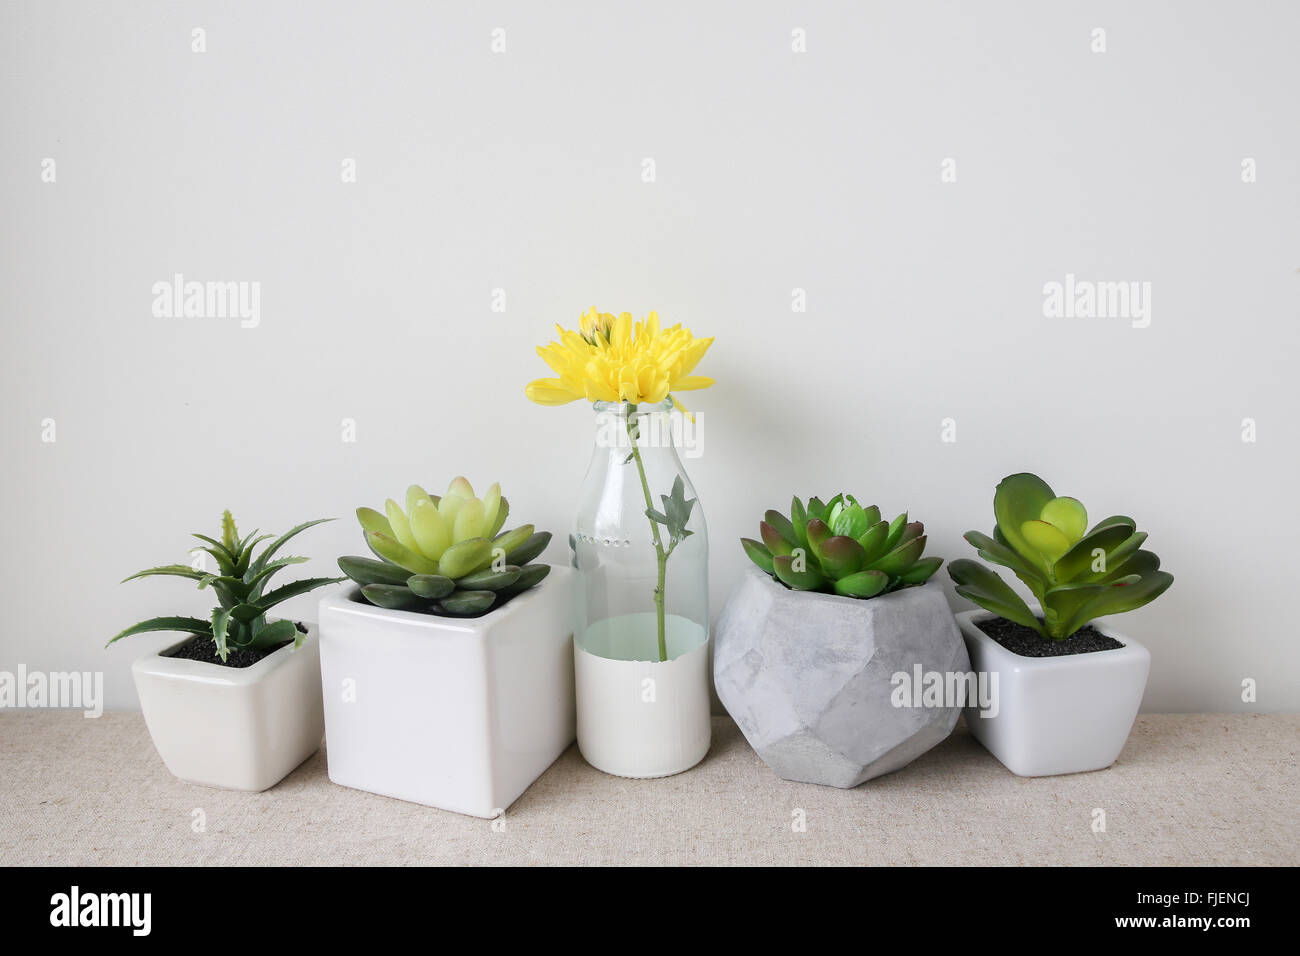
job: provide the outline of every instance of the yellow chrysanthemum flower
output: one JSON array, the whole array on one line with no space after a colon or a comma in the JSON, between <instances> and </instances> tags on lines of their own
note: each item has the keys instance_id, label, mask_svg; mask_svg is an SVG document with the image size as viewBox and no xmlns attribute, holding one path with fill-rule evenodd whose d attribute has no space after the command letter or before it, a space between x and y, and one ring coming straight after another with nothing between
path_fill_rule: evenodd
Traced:
<instances>
[{"instance_id":1,"label":"yellow chrysanthemum flower","mask_svg":"<svg viewBox=\"0 0 1300 956\"><path fill-rule=\"evenodd\" d=\"M671 396L676 408L687 411L673 393L705 388L715 384L711 378L690 374L713 342L713 338L698 339L679 324L662 329L656 311L634 324L630 314L599 313L594 307L581 317L579 332L557 326L558 339L536 350L558 377L537 379L526 386L527 397L538 404L557 405L577 400L658 404Z\"/></svg>"}]
</instances>

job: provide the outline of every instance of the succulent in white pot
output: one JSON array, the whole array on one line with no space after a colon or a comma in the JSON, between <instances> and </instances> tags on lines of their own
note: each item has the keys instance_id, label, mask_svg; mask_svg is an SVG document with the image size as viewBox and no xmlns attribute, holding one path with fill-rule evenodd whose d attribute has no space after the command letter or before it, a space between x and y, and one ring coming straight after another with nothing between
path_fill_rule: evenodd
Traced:
<instances>
[{"instance_id":1,"label":"succulent in white pot","mask_svg":"<svg viewBox=\"0 0 1300 956\"><path fill-rule=\"evenodd\" d=\"M335 783L448 810L489 818L504 812L575 739L570 570L536 562L552 536L527 524L503 531L510 507L495 483L480 500L465 477L457 477L442 496L433 496L417 485L409 486L403 507L390 498L383 512L361 507L356 513L374 557L346 556L338 564L353 584L323 596L319 610L328 771Z\"/></svg>"},{"instance_id":2,"label":"succulent in white pot","mask_svg":"<svg viewBox=\"0 0 1300 956\"><path fill-rule=\"evenodd\" d=\"M125 580L156 576L181 577L196 581L200 590L210 587L219 602L208 619L185 616L154 617L125 629L108 642L143 633L174 631L190 635L182 641L133 662L133 675L145 720L158 753L170 771L187 782L228 789L260 791L273 786L320 748L324 728L319 679L319 653L311 625L267 616L281 602L343 579L312 577L269 589L273 577L284 568L309 560L305 557L275 555L285 543L304 530L329 519L306 522L281 535L251 533L241 538L230 511L224 512L220 539L195 534L205 545L193 550L207 552L218 565L215 574L184 564L165 565L138 572ZM256 554L258 543L274 538L270 544Z\"/></svg>"},{"instance_id":3,"label":"succulent in white pot","mask_svg":"<svg viewBox=\"0 0 1300 956\"><path fill-rule=\"evenodd\" d=\"M1097 618L1134 610L1153 601L1173 584L1173 575L1161 570L1158 555L1142 547L1147 537L1129 516L1113 515L1089 528L1087 510L1076 498L1057 496L1046 482L1032 473L1011 474L998 485L994 498L996 525L992 537L972 530L964 536L985 561L1008 568L1037 600L1029 604L989 566L965 558L951 562L948 569L959 593L985 610L957 615L975 671L998 675L997 707L966 710L970 732L1012 771L1025 777L1088 771L1108 767L1119 757L1140 706L1150 663L1149 651L1107 624L1093 624Z\"/></svg>"}]
</instances>

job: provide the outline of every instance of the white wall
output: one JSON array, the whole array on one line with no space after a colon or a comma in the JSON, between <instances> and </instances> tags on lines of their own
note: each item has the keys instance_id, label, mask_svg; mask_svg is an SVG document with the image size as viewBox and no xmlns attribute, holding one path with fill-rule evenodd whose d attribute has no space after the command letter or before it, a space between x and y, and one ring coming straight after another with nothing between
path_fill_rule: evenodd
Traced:
<instances>
[{"instance_id":1,"label":"white wall","mask_svg":"<svg viewBox=\"0 0 1300 956\"><path fill-rule=\"evenodd\" d=\"M1293 615L1300 197L1300 8L1290 3L999 4L897 3L412 4L14 3L0 12L0 252L5 535L0 669L103 669L110 706L135 707L128 661L168 637L101 649L108 635L143 616L204 611L208 601L179 581L115 582L147 565L186 559L188 531L211 531L227 505L243 523L277 529L323 514L345 519L300 539L319 575L361 544L350 510L456 473L503 482L517 515L563 533L592 442L590 410L531 406L522 386L545 371L532 348L587 307L659 313L718 339L701 370L720 383L691 403L705 414L705 455L689 465L710 522L715 610L744 567L738 538L791 495L845 490L926 521L934 554L968 556L961 532L992 527L992 488L1005 473L1033 469L1101 515L1132 513L1178 581L1159 602L1122 620L1154 653L1146 710L1296 710L1300 703L1300 650ZM261 321L154 318L151 286L178 271L193 279L261 282ZM1151 282L1151 320L1045 318L1043 285L1066 277ZM1258 702L1241 702L1242 679L1258 680ZM357 442L340 441L341 419L356 419ZM358 182L340 182L343 159L355 158ZM206 53L191 52L192 28L206 29ZM793 288L806 289L807 313L791 312ZM956 159L957 182L939 181L944 158ZM939 441L945 417L957 421L957 442ZM1258 441L1242 442L1242 419L1256 419ZM489 308L496 287L508 292L504 315ZM1257 182L1241 181L1245 157L1256 160ZM1106 52L1091 52L1094 27L1105 29ZM806 30L806 53L792 52L793 29ZM56 182L41 181L43 159L56 160ZM490 51L496 27L505 28L506 52ZM45 418L56 420L56 442L41 441Z\"/></svg>"}]
</instances>

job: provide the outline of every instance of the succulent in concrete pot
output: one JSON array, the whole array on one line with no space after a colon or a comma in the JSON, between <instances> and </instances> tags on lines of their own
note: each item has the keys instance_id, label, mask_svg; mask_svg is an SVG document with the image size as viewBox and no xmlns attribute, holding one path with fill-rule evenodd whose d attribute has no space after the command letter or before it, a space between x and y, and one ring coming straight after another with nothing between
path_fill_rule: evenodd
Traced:
<instances>
[{"instance_id":1,"label":"succulent in concrete pot","mask_svg":"<svg viewBox=\"0 0 1300 956\"><path fill-rule=\"evenodd\" d=\"M794 590L817 591L864 599L925 583L943 563L940 557L921 557L927 541L922 522L909 522L906 512L886 522L877 506L862 507L854 496L840 494L825 503L814 496L805 506L797 496L793 498L790 517L769 509L760 525L760 540L744 538L741 543L753 564Z\"/></svg>"}]
</instances>

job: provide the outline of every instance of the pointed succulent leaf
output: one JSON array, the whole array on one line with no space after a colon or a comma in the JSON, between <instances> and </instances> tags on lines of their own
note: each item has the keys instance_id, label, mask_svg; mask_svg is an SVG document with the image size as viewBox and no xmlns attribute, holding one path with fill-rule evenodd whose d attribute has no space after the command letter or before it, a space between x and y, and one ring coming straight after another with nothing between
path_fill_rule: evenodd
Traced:
<instances>
[{"instance_id":1,"label":"pointed succulent leaf","mask_svg":"<svg viewBox=\"0 0 1300 956\"><path fill-rule=\"evenodd\" d=\"M856 539L866 532L871 526L867 512L857 503L853 503L841 509L838 515L831 523L831 528L834 535Z\"/></svg>"},{"instance_id":2,"label":"pointed succulent leaf","mask_svg":"<svg viewBox=\"0 0 1300 956\"><path fill-rule=\"evenodd\" d=\"M865 551L855 539L846 535L833 535L822 542L818 553L823 571L833 580L853 574L861 570L865 559Z\"/></svg>"},{"instance_id":3,"label":"pointed succulent leaf","mask_svg":"<svg viewBox=\"0 0 1300 956\"><path fill-rule=\"evenodd\" d=\"M765 514L764 519L768 525L774 529L791 547L799 544L799 537L791 520L774 509L769 509Z\"/></svg>"},{"instance_id":4,"label":"pointed succulent leaf","mask_svg":"<svg viewBox=\"0 0 1300 956\"><path fill-rule=\"evenodd\" d=\"M514 583L497 592L497 603L502 602L513 596L536 586L549 574L552 566L545 564L530 564L521 568L519 577Z\"/></svg>"},{"instance_id":5,"label":"pointed succulent leaf","mask_svg":"<svg viewBox=\"0 0 1300 956\"><path fill-rule=\"evenodd\" d=\"M345 575L359 585L374 584L382 584L399 585L404 584L410 575L409 571L391 563L358 556L347 556L338 558L338 565Z\"/></svg>"},{"instance_id":6,"label":"pointed succulent leaf","mask_svg":"<svg viewBox=\"0 0 1300 956\"><path fill-rule=\"evenodd\" d=\"M501 502L500 483L493 483L485 494L482 500L484 515L485 537L493 537L496 532L491 530L497 518Z\"/></svg>"},{"instance_id":7,"label":"pointed succulent leaf","mask_svg":"<svg viewBox=\"0 0 1300 956\"><path fill-rule=\"evenodd\" d=\"M1136 521L1130 517L1122 515L1116 515L1110 516L1097 523L1089 532L1093 533L1114 524L1126 524L1133 528L1136 528Z\"/></svg>"},{"instance_id":8,"label":"pointed succulent leaf","mask_svg":"<svg viewBox=\"0 0 1300 956\"><path fill-rule=\"evenodd\" d=\"M228 509L223 512L222 519L222 544L233 557L238 553L238 545L240 537L234 520L231 511Z\"/></svg>"},{"instance_id":9,"label":"pointed succulent leaf","mask_svg":"<svg viewBox=\"0 0 1300 956\"><path fill-rule=\"evenodd\" d=\"M334 520L330 518L324 518L305 522L296 526L278 537L271 544L267 546L250 566L259 569L267 564L279 548L299 533L311 527Z\"/></svg>"},{"instance_id":10,"label":"pointed succulent leaf","mask_svg":"<svg viewBox=\"0 0 1300 956\"><path fill-rule=\"evenodd\" d=\"M191 550L201 550L211 555L216 562L220 571L224 574L233 575L236 563L236 556L232 555L216 540L202 534L195 534L191 536L210 543L212 547L202 547Z\"/></svg>"},{"instance_id":11,"label":"pointed succulent leaf","mask_svg":"<svg viewBox=\"0 0 1300 956\"><path fill-rule=\"evenodd\" d=\"M371 508L365 507L356 508L356 516L364 531L381 533L395 538L393 530L386 516Z\"/></svg>"},{"instance_id":12,"label":"pointed succulent leaf","mask_svg":"<svg viewBox=\"0 0 1300 956\"><path fill-rule=\"evenodd\" d=\"M743 549L752 562L762 570L770 574L774 574L773 556L766 546L759 542L748 538L742 538L741 541Z\"/></svg>"},{"instance_id":13,"label":"pointed succulent leaf","mask_svg":"<svg viewBox=\"0 0 1300 956\"><path fill-rule=\"evenodd\" d=\"M487 523L487 529L485 533L485 537L493 538L500 533L506 522L509 514L510 508L508 499L503 496L500 500L500 504L494 519Z\"/></svg>"},{"instance_id":14,"label":"pointed succulent leaf","mask_svg":"<svg viewBox=\"0 0 1300 956\"><path fill-rule=\"evenodd\" d=\"M791 522L796 538L796 544L806 549L808 545L806 530L808 515L802 502L797 496L793 496L791 507Z\"/></svg>"},{"instance_id":15,"label":"pointed succulent leaf","mask_svg":"<svg viewBox=\"0 0 1300 956\"><path fill-rule=\"evenodd\" d=\"M418 501L408 519L411 531L416 542L418 552L433 560L439 559L453 541L453 531L431 500Z\"/></svg>"},{"instance_id":16,"label":"pointed succulent leaf","mask_svg":"<svg viewBox=\"0 0 1300 956\"><path fill-rule=\"evenodd\" d=\"M494 559L498 550L502 557L508 561L511 553L525 544L531 539L535 532L533 524L526 524L501 534L491 540L491 546L490 553Z\"/></svg>"},{"instance_id":17,"label":"pointed succulent leaf","mask_svg":"<svg viewBox=\"0 0 1300 956\"><path fill-rule=\"evenodd\" d=\"M123 630L109 640L105 646L108 646L122 638L142 633L169 631L197 634L211 634L212 627L211 622L189 616L167 616L150 619L136 624Z\"/></svg>"},{"instance_id":18,"label":"pointed succulent leaf","mask_svg":"<svg viewBox=\"0 0 1300 956\"><path fill-rule=\"evenodd\" d=\"M438 600L452 593L456 587L456 583L451 579L442 575L431 575L417 574L409 577L405 583L408 588L419 597L431 600Z\"/></svg>"},{"instance_id":19,"label":"pointed succulent leaf","mask_svg":"<svg viewBox=\"0 0 1300 956\"><path fill-rule=\"evenodd\" d=\"M368 584L361 588L362 595L371 603L384 608L394 610L417 610L426 608L430 603L405 586L382 584Z\"/></svg>"},{"instance_id":20,"label":"pointed succulent leaf","mask_svg":"<svg viewBox=\"0 0 1300 956\"><path fill-rule=\"evenodd\" d=\"M211 627L217 654L224 663L227 659L229 651L227 645L228 631L231 612L230 608L216 608L212 613L212 623ZM229 518L230 514L226 511L226 517ZM233 530L233 521L231 525Z\"/></svg>"},{"instance_id":21,"label":"pointed succulent leaf","mask_svg":"<svg viewBox=\"0 0 1300 956\"><path fill-rule=\"evenodd\" d=\"M889 532L889 523L882 521L877 521L874 525L870 526L866 532L857 539L862 546L866 555L864 559L864 564L869 564L883 556Z\"/></svg>"},{"instance_id":22,"label":"pointed succulent leaf","mask_svg":"<svg viewBox=\"0 0 1300 956\"><path fill-rule=\"evenodd\" d=\"M835 593L845 597L862 598L868 598L873 597L885 591L889 584L889 576L881 572L873 570L864 570L846 576L835 581L834 586Z\"/></svg>"},{"instance_id":23,"label":"pointed succulent leaf","mask_svg":"<svg viewBox=\"0 0 1300 956\"><path fill-rule=\"evenodd\" d=\"M163 575L178 576L200 581L210 575L189 565L175 564L151 568L133 574L124 579L121 583L149 576Z\"/></svg>"},{"instance_id":24,"label":"pointed succulent leaf","mask_svg":"<svg viewBox=\"0 0 1300 956\"><path fill-rule=\"evenodd\" d=\"M977 548L979 555L987 561L1007 567L1012 570L1023 580L1030 578L1045 581L1045 573L1041 568L1010 548L1007 544L976 531L969 531L964 536L965 540Z\"/></svg>"},{"instance_id":25,"label":"pointed succulent leaf","mask_svg":"<svg viewBox=\"0 0 1300 956\"><path fill-rule=\"evenodd\" d=\"M810 549L813 553L817 553L822 543L831 536L832 532L829 526L822 519L810 519L807 525L806 530Z\"/></svg>"},{"instance_id":26,"label":"pointed succulent leaf","mask_svg":"<svg viewBox=\"0 0 1300 956\"><path fill-rule=\"evenodd\" d=\"M480 568L492 560L493 543L481 537L460 541L448 548L439 561L436 571L424 573L438 573L455 580Z\"/></svg>"},{"instance_id":27,"label":"pointed succulent leaf","mask_svg":"<svg viewBox=\"0 0 1300 956\"><path fill-rule=\"evenodd\" d=\"M924 534L924 523L917 521L906 523L901 534L898 542L895 547L921 536Z\"/></svg>"},{"instance_id":28,"label":"pointed succulent leaf","mask_svg":"<svg viewBox=\"0 0 1300 956\"><path fill-rule=\"evenodd\" d=\"M811 568L805 567L801 570L796 570L794 560L791 555L777 555L773 557L774 571L777 577L788 586L797 590L820 590L826 586L827 580L824 576Z\"/></svg>"},{"instance_id":29,"label":"pointed succulent leaf","mask_svg":"<svg viewBox=\"0 0 1300 956\"><path fill-rule=\"evenodd\" d=\"M264 611L288 599L326 585L333 584L346 579L342 577L317 577L301 579L282 586L259 597L255 603L259 607Z\"/></svg>"},{"instance_id":30,"label":"pointed succulent leaf","mask_svg":"<svg viewBox=\"0 0 1300 956\"><path fill-rule=\"evenodd\" d=\"M899 576L899 581L903 587L916 586L924 583L936 572L943 562L942 557L932 556L917 561Z\"/></svg>"},{"instance_id":31,"label":"pointed succulent leaf","mask_svg":"<svg viewBox=\"0 0 1300 956\"><path fill-rule=\"evenodd\" d=\"M408 487L405 498L405 512L409 520L417 504L424 501L432 502L427 492L418 484L413 484Z\"/></svg>"},{"instance_id":32,"label":"pointed succulent leaf","mask_svg":"<svg viewBox=\"0 0 1300 956\"><path fill-rule=\"evenodd\" d=\"M539 556L550 543L552 536L551 532L536 532L523 543L505 554L507 564L519 566L525 565Z\"/></svg>"},{"instance_id":33,"label":"pointed succulent leaf","mask_svg":"<svg viewBox=\"0 0 1300 956\"><path fill-rule=\"evenodd\" d=\"M1145 550L1139 550L1121 563L1112 566L1110 572L1098 582L1105 584L1113 583L1119 578L1132 574L1136 574L1143 577L1160 569L1160 559L1155 553Z\"/></svg>"},{"instance_id":34,"label":"pointed succulent leaf","mask_svg":"<svg viewBox=\"0 0 1300 956\"><path fill-rule=\"evenodd\" d=\"M450 529L454 527L455 519L459 511L466 499L460 495L448 494L442 497L438 504L440 514Z\"/></svg>"},{"instance_id":35,"label":"pointed succulent leaf","mask_svg":"<svg viewBox=\"0 0 1300 956\"><path fill-rule=\"evenodd\" d=\"M1042 625L1025 603L995 572L978 562L967 559L957 559L948 564L949 575L957 585L956 592L983 608L1006 619L1032 628L1040 633L1044 633Z\"/></svg>"},{"instance_id":36,"label":"pointed succulent leaf","mask_svg":"<svg viewBox=\"0 0 1300 956\"><path fill-rule=\"evenodd\" d=\"M408 518L396 501L390 498L385 503L387 518L389 523L393 530L393 536L406 548L417 552L421 551L411 530Z\"/></svg>"},{"instance_id":37,"label":"pointed succulent leaf","mask_svg":"<svg viewBox=\"0 0 1300 956\"><path fill-rule=\"evenodd\" d=\"M451 481L448 488L446 496L459 497L465 499L472 499L476 497L472 486L468 480L462 476L458 476Z\"/></svg>"},{"instance_id":38,"label":"pointed succulent leaf","mask_svg":"<svg viewBox=\"0 0 1300 956\"><path fill-rule=\"evenodd\" d=\"M903 533L908 523L908 514L905 512L893 518L889 525L884 548L885 552L890 552L897 548L901 541Z\"/></svg>"},{"instance_id":39,"label":"pointed succulent leaf","mask_svg":"<svg viewBox=\"0 0 1300 956\"><path fill-rule=\"evenodd\" d=\"M453 526L453 541L462 541L475 538L485 537L486 527L484 507L482 502L476 498L465 499L458 511Z\"/></svg>"},{"instance_id":40,"label":"pointed succulent leaf","mask_svg":"<svg viewBox=\"0 0 1300 956\"><path fill-rule=\"evenodd\" d=\"M1132 584L1117 583L1105 588L1103 592L1081 607L1070 621L1065 623L1063 636L1067 637L1090 621L1098 617L1131 611L1146 605L1162 594L1173 584L1174 576L1164 571L1156 571L1141 576L1139 582Z\"/></svg>"},{"instance_id":41,"label":"pointed succulent leaf","mask_svg":"<svg viewBox=\"0 0 1300 956\"><path fill-rule=\"evenodd\" d=\"M824 519L826 506L819 497L814 496L809 499L806 510L809 518Z\"/></svg>"},{"instance_id":42,"label":"pointed succulent leaf","mask_svg":"<svg viewBox=\"0 0 1300 956\"><path fill-rule=\"evenodd\" d=\"M791 554L795 546L793 542L785 538L779 531L766 521L761 521L760 526L760 535L768 550L774 555L787 555Z\"/></svg>"},{"instance_id":43,"label":"pointed succulent leaf","mask_svg":"<svg viewBox=\"0 0 1300 956\"><path fill-rule=\"evenodd\" d=\"M301 636L300 632L292 621L282 619L267 624L256 632L248 646L255 649L270 648Z\"/></svg>"},{"instance_id":44,"label":"pointed succulent leaf","mask_svg":"<svg viewBox=\"0 0 1300 956\"><path fill-rule=\"evenodd\" d=\"M439 563L408 548L395 539L381 533L369 532L366 537L368 543L378 556L403 568L412 573L437 574Z\"/></svg>"},{"instance_id":45,"label":"pointed succulent leaf","mask_svg":"<svg viewBox=\"0 0 1300 956\"><path fill-rule=\"evenodd\" d=\"M1098 580L1114 568L1111 555L1135 537L1132 526L1121 523L1115 523L1089 533L1069 547L1067 551L1054 562L1053 573L1056 580L1061 583L1077 580ZM1120 562L1139 548L1146 535L1142 534L1136 543L1128 547L1120 558ZM1100 564L1100 570L1092 570Z\"/></svg>"},{"instance_id":46,"label":"pointed succulent leaf","mask_svg":"<svg viewBox=\"0 0 1300 956\"><path fill-rule=\"evenodd\" d=\"M897 547L872 563L869 569L879 570L891 577L901 576L920 557L923 552L927 538L924 535L901 544Z\"/></svg>"}]
</instances>

